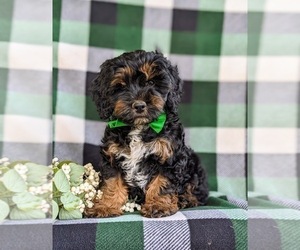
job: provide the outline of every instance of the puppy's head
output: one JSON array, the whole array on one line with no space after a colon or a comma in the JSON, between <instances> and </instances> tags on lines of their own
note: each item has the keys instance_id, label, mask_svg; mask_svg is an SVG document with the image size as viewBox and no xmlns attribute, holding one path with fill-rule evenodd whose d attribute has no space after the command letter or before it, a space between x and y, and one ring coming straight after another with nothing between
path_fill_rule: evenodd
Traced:
<instances>
[{"instance_id":1,"label":"puppy's head","mask_svg":"<svg viewBox=\"0 0 300 250\"><path fill-rule=\"evenodd\" d=\"M106 120L111 117L119 119L128 124L145 124L150 122L157 118L163 112L177 112L177 108L182 92L182 82L179 77L177 67L172 66L170 62L160 52L147 52L139 50L133 52L125 53L118 57L105 61L101 66L99 75L93 82L91 88L92 97L97 107L101 119Z\"/></svg>"}]
</instances>

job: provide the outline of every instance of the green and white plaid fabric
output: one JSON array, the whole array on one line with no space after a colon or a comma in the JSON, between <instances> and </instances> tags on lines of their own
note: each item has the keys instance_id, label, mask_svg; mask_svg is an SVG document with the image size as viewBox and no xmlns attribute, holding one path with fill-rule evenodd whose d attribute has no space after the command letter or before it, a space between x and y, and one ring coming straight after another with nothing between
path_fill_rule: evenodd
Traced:
<instances>
[{"instance_id":1,"label":"green and white plaid fabric","mask_svg":"<svg viewBox=\"0 0 300 250\"><path fill-rule=\"evenodd\" d=\"M299 53L300 39L299 30L300 26L299 13L299 5L292 7L279 1L272 3L272 1L255 1L250 5L249 20L249 60L248 114L249 158L249 190L272 197L299 200L300 196L300 186L299 182L300 172L300 163L299 159L300 145L299 128L300 122L299 109L300 97L299 69L300 62Z\"/></svg>"},{"instance_id":2,"label":"green and white plaid fabric","mask_svg":"<svg viewBox=\"0 0 300 250\"><path fill-rule=\"evenodd\" d=\"M300 184L299 180L300 170L299 152L300 148L299 126L300 96L299 66L300 24L299 12L300 8L299 4L290 0L290 4L283 1L252 1L249 5L248 26L248 148L248 247L252 249L299 249L300 221Z\"/></svg>"},{"instance_id":3,"label":"green and white plaid fabric","mask_svg":"<svg viewBox=\"0 0 300 250\"><path fill-rule=\"evenodd\" d=\"M11 161L18 160L28 160L43 164L47 164L51 161L52 137L52 36L52 8L51 1L27 0L16 0L12 1L0 0L0 94L0 148L1 156L9 157Z\"/></svg>"},{"instance_id":4,"label":"green and white plaid fabric","mask_svg":"<svg viewBox=\"0 0 300 250\"><path fill-rule=\"evenodd\" d=\"M106 125L99 118L87 90L91 81L96 75L102 62L124 52L139 49L151 50L160 49L173 63L178 65L180 74L185 83L180 115L185 127L187 143L200 155L209 175L211 194L208 206L191 210L184 210L171 217L159 220L150 220L134 214L111 219L90 219L75 221L55 222L53 229L53 249L71 248L76 249L97 249L113 245L115 249L166 249L170 247L184 249L198 249L227 247L228 249L259 249L299 249L300 198L299 121L300 83L299 79L300 7L297 0L255 0L251 1L241 0L163 0L52 0L0 0L0 153L13 161L23 159L49 165L53 156L74 161L80 164L90 162L97 164L98 146ZM33 223L24 227L20 222L6 221L0 228L1 246L5 249L15 249L26 241L30 249L37 249L48 241L45 233L39 242L24 231L46 232ZM18 227L21 240L9 239L3 245L1 236L6 235L6 240ZM45 222L45 229L52 231L49 222ZM84 235L77 232L89 232Z\"/></svg>"}]
</instances>

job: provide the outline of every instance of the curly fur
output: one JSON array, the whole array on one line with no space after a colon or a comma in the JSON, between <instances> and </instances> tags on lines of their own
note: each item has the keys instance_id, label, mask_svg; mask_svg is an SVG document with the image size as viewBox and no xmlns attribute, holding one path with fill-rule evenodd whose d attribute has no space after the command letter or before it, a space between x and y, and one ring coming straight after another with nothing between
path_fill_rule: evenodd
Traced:
<instances>
[{"instance_id":1,"label":"curly fur","mask_svg":"<svg viewBox=\"0 0 300 250\"><path fill-rule=\"evenodd\" d=\"M142 204L141 214L148 217L159 217L171 215L181 208L206 204L208 192L205 170L201 167L199 158L190 148L185 145L184 136L184 130L178 115L178 106L182 93L182 82L178 74L177 68L159 52L147 52L140 50L132 52L125 53L118 57L106 61L101 65L100 72L91 87L92 97L96 105L101 119L105 120L114 119L119 119L128 124L128 126L111 129L107 126L100 148L100 159L99 169L102 175L104 186L117 176L121 178L130 197L135 198ZM95 207L87 211L88 216L102 217L111 216L115 214L107 214L106 199L98 202ZM167 118L163 130L157 134L147 125L159 116L162 112L166 112ZM120 204L126 202L126 196L115 205L108 203L110 207L114 205L116 209L120 209ZM146 105L139 110L135 108L134 103L138 101Z\"/></svg>"}]
</instances>

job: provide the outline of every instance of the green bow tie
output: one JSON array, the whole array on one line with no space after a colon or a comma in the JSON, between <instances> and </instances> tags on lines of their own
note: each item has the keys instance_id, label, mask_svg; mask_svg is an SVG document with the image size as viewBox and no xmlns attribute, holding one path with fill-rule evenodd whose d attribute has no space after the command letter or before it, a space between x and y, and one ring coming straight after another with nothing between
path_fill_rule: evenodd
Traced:
<instances>
[{"instance_id":1,"label":"green bow tie","mask_svg":"<svg viewBox=\"0 0 300 250\"><path fill-rule=\"evenodd\" d=\"M150 123L149 124L150 127L157 133L161 132L162 128L163 129L166 119L166 114L164 113L162 113L157 119ZM125 126L129 126L129 125L117 119L117 120L110 121L108 122L108 126L111 128L115 128Z\"/></svg>"}]
</instances>

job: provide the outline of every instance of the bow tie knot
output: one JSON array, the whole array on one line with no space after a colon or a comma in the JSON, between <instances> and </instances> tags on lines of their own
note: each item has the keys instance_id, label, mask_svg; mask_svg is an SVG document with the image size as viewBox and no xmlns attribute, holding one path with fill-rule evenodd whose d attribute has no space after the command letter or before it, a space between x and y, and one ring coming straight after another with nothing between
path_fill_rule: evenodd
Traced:
<instances>
[{"instance_id":1,"label":"bow tie knot","mask_svg":"<svg viewBox=\"0 0 300 250\"><path fill-rule=\"evenodd\" d=\"M164 126L166 119L166 114L164 113L162 113L159 117L150 123L149 122L149 127L155 131L156 133L160 133ZM129 125L117 119L108 122L108 126L111 128L123 127L124 126L129 126Z\"/></svg>"}]
</instances>

